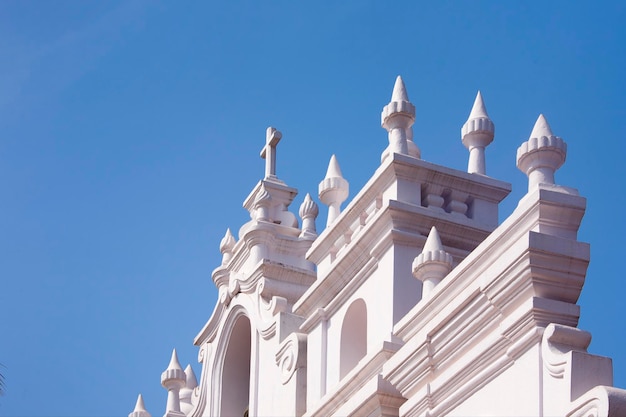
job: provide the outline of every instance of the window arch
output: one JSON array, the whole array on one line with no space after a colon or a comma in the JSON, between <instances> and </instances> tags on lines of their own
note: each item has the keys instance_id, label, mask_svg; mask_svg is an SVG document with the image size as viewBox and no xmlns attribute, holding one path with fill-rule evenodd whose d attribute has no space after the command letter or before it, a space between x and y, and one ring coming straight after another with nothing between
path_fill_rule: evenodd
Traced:
<instances>
[{"instance_id":1,"label":"window arch","mask_svg":"<svg viewBox=\"0 0 626 417\"><path fill-rule=\"evenodd\" d=\"M367 353L367 310L366 305L363 299L356 299L350 306L345 314L341 330L340 351L340 379L350 372Z\"/></svg>"},{"instance_id":2,"label":"window arch","mask_svg":"<svg viewBox=\"0 0 626 417\"><path fill-rule=\"evenodd\" d=\"M225 354L222 371L221 386L221 399L220 404L221 410L220 415L226 417L237 417L244 416L249 406L250 388L251 332L251 327L250 320L244 315L240 315L236 320L232 328Z\"/></svg>"}]
</instances>

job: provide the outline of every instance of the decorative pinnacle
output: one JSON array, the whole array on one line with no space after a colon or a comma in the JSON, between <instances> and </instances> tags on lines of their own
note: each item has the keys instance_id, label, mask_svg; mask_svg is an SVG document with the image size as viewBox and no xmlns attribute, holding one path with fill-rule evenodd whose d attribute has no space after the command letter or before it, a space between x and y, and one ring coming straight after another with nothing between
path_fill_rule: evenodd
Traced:
<instances>
[{"instance_id":1,"label":"decorative pinnacle","mask_svg":"<svg viewBox=\"0 0 626 417\"><path fill-rule=\"evenodd\" d=\"M335 154L334 153L331 157L325 178L329 178L338 177L343 178L343 176Z\"/></svg>"},{"instance_id":2,"label":"decorative pinnacle","mask_svg":"<svg viewBox=\"0 0 626 417\"><path fill-rule=\"evenodd\" d=\"M422 296L426 297L443 278L451 271L453 259L451 255L445 251L441 242L437 229L433 226L427 238L422 252L415 258L412 266L413 274L417 279L423 281L423 287Z\"/></svg>"},{"instance_id":3,"label":"decorative pinnacle","mask_svg":"<svg viewBox=\"0 0 626 417\"><path fill-rule=\"evenodd\" d=\"M493 141L495 130L494 124L489 117L480 91L478 91L476 98L468 119L461 129L462 141L465 147L469 149L470 155L468 165L468 172L486 175L485 152L485 148Z\"/></svg>"},{"instance_id":4,"label":"decorative pinnacle","mask_svg":"<svg viewBox=\"0 0 626 417\"><path fill-rule=\"evenodd\" d=\"M392 94L391 102L398 102L402 101L409 102L408 94L404 83L402 77L398 75L395 82Z\"/></svg>"},{"instance_id":5,"label":"decorative pinnacle","mask_svg":"<svg viewBox=\"0 0 626 417\"><path fill-rule=\"evenodd\" d=\"M343 177L336 156L333 154L330 160L326 176L319 184L319 197L321 202L329 207L327 225L327 227L340 215L340 206L346 199L349 193L349 184Z\"/></svg>"},{"instance_id":6,"label":"decorative pinnacle","mask_svg":"<svg viewBox=\"0 0 626 417\"><path fill-rule=\"evenodd\" d=\"M143 398L141 394L139 394L137 400L134 410L127 416L130 417L151 417L151 415L145 408Z\"/></svg>"},{"instance_id":7,"label":"decorative pinnacle","mask_svg":"<svg viewBox=\"0 0 626 417\"><path fill-rule=\"evenodd\" d=\"M177 355L176 349L174 347L172 354L170 362L168 366L168 370L171 369L173 369L178 370L178 369L182 370L182 368L179 362Z\"/></svg>"},{"instance_id":8,"label":"decorative pinnacle","mask_svg":"<svg viewBox=\"0 0 626 417\"><path fill-rule=\"evenodd\" d=\"M232 252L236 243L236 241L229 228L228 228L220 244L220 252L222 253L223 257L222 261L222 265L224 265L230 260L232 256Z\"/></svg>"},{"instance_id":9,"label":"decorative pinnacle","mask_svg":"<svg viewBox=\"0 0 626 417\"><path fill-rule=\"evenodd\" d=\"M161 382L164 387L169 390L174 388L178 389L184 386L186 381L186 377L184 372L179 362L177 355L176 349L173 349L171 359L167 369L162 373L161 378Z\"/></svg>"},{"instance_id":10,"label":"decorative pinnacle","mask_svg":"<svg viewBox=\"0 0 626 417\"><path fill-rule=\"evenodd\" d=\"M194 390L198 385L197 379L192 367L188 364L184 371L186 376L186 388L190 389Z\"/></svg>"},{"instance_id":11,"label":"decorative pinnacle","mask_svg":"<svg viewBox=\"0 0 626 417\"><path fill-rule=\"evenodd\" d=\"M299 214L302 219L310 217L316 218L319 213L319 209L316 203L312 199L309 193L307 193L302 204L299 209Z\"/></svg>"},{"instance_id":12,"label":"decorative pinnacle","mask_svg":"<svg viewBox=\"0 0 626 417\"><path fill-rule=\"evenodd\" d=\"M476 98L469 116L469 119L484 118L489 118L484 103L481 92L478 90Z\"/></svg>"},{"instance_id":13,"label":"decorative pinnacle","mask_svg":"<svg viewBox=\"0 0 626 417\"><path fill-rule=\"evenodd\" d=\"M389 143L389 147L382 153L381 160L385 159L392 153L410 154L411 156L420 157L420 152L418 146L412 146L407 142L412 141L413 134L411 128L415 120L415 106L409 101L406 88L401 76L397 76L390 103L384 107L381 116L381 125L388 131Z\"/></svg>"},{"instance_id":14,"label":"decorative pinnacle","mask_svg":"<svg viewBox=\"0 0 626 417\"><path fill-rule=\"evenodd\" d=\"M302 224L302 231L300 237L308 236L313 237L317 236L315 221L319 213L319 209L316 203L312 199L309 193L307 193L302 204L299 209L299 214L303 221Z\"/></svg>"},{"instance_id":15,"label":"decorative pinnacle","mask_svg":"<svg viewBox=\"0 0 626 417\"><path fill-rule=\"evenodd\" d=\"M186 385L186 376L180 364L177 356L176 349L173 349L172 356L167 369L161 375L161 385L168 390L168 394L165 417L184 417L184 413L181 412L180 407L180 389Z\"/></svg>"},{"instance_id":16,"label":"decorative pinnacle","mask_svg":"<svg viewBox=\"0 0 626 417\"><path fill-rule=\"evenodd\" d=\"M258 221L270 221L270 206L272 201L272 197L270 193L263 183L255 197L253 206L255 211L254 214L251 212L252 217Z\"/></svg>"},{"instance_id":17,"label":"decorative pinnacle","mask_svg":"<svg viewBox=\"0 0 626 417\"><path fill-rule=\"evenodd\" d=\"M435 226L433 226L430 231L426 241L422 252L432 252L443 251L443 246L439 235L437 230Z\"/></svg>"},{"instance_id":18,"label":"decorative pinnacle","mask_svg":"<svg viewBox=\"0 0 626 417\"><path fill-rule=\"evenodd\" d=\"M537 138L554 136L551 128L544 115L540 114L534 126L530 136L532 138Z\"/></svg>"},{"instance_id":19,"label":"decorative pinnacle","mask_svg":"<svg viewBox=\"0 0 626 417\"><path fill-rule=\"evenodd\" d=\"M566 159L567 145L561 138L554 135L545 117L541 113L534 126L529 139L520 146L517 151L517 167L529 177L529 185L528 190L531 191L540 184L555 184L554 178L554 174L557 169L562 166Z\"/></svg>"},{"instance_id":20,"label":"decorative pinnacle","mask_svg":"<svg viewBox=\"0 0 626 417\"><path fill-rule=\"evenodd\" d=\"M184 414L188 415L193 408L192 403L192 395L193 391L198 385L196 377L193 370L189 363L185 369L186 379L186 385L180 391L180 406L181 410Z\"/></svg>"}]
</instances>

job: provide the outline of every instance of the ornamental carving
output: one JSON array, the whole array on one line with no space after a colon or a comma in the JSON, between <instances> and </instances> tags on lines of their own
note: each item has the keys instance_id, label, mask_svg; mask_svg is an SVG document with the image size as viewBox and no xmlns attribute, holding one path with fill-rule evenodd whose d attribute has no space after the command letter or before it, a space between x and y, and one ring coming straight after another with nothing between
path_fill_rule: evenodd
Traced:
<instances>
[{"instance_id":1,"label":"ornamental carving","mask_svg":"<svg viewBox=\"0 0 626 417\"><path fill-rule=\"evenodd\" d=\"M284 385L288 383L296 371L300 368L306 367L306 344L307 338L305 334L299 333L292 333L281 345L275 356L276 360L276 363L280 370L281 383Z\"/></svg>"}]
</instances>

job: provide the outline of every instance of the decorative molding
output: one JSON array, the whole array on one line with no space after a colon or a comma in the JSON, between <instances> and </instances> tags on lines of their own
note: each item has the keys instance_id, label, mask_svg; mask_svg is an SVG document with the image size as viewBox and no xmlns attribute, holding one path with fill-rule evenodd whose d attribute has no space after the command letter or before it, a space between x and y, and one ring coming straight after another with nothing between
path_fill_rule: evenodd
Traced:
<instances>
[{"instance_id":1,"label":"decorative molding","mask_svg":"<svg viewBox=\"0 0 626 417\"><path fill-rule=\"evenodd\" d=\"M199 417L203 415L206 407L209 393L211 367L210 364L210 358L213 352L213 347L211 343L206 342L202 344L201 343L198 354L198 362L202 364L202 370L200 380L198 386L194 388L191 399L193 407L188 416L189 417Z\"/></svg>"},{"instance_id":2,"label":"decorative molding","mask_svg":"<svg viewBox=\"0 0 626 417\"><path fill-rule=\"evenodd\" d=\"M268 340L273 337L276 333L276 321L272 321L274 322L269 323L267 327L260 328L256 328L261 336L264 340Z\"/></svg>"},{"instance_id":3,"label":"decorative molding","mask_svg":"<svg viewBox=\"0 0 626 417\"><path fill-rule=\"evenodd\" d=\"M226 267L220 266L214 270L212 274L212 278L214 282L219 291L222 287L226 287L228 285L230 278L230 272Z\"/></svg>"},{"instance_id":4,"label":"decorative molding","mask_svg":"<svg viewBox=\"0 0 626 417\"><path fill-rule=\"evenodd\" d=\"M551 324L546 327L543 336L541 346L544 366L551 376L558 379L563 378L568 360L568 352L575 351L586 352L591 340L591 335L589 332L573 327L556 324Z\"/></svg>"},{"instance_id":5,"label":"decorative molding","mask_svg":"<svg viewBox=\"0 0 626 417\"><path fill-rule=\"evenodd\" d=\"M306 367L307 351L307 335L302 333L293 333L281 343L281 344L275 356L276 365L280 368L281 382L284 385L288 383L296 371L301 368Z\"/></svg>"},{"instance_id":6,"label":"decorative molding","mask_svg":"<svg viewBox=\"0 0 626 417\"><path fill-rule=\"evenodd\" d=\"M626 390L607 386L596 386L580 397L570 405L569 411L564 415L567 417L621 417L626 415Z\"/></svg>"},{"instance_id":7,"label":"decorative molding","mask_svg":"<svg viewBox=\"0 0 626 417\"><path fill-rule=\"evenodd\" d=\"M467 226L487 232L474 245L481 241L491 231L497 226L497 204L511 192L510 184L488 177L475 175L436 165L410 156L394 153L381 164L376 173L358 194L350 202L335 221L332 226L323 231L313 244L308 254L310 260L319 264L327 255L331 247L350 229L355 230L361 227L361 213L371 213L371 206L375 206L378 211L394 199L385 193L396 183L398 178L407 178L414 186L414 192L418 194L422 184L440 185L446 188L468 194L468 201L473 202L468 209ZM456 224L461 216L452 216L448 213L438 213L423 208L419 202L416 206L423 209L415 220L426 220L425 234L434 223L428 218L435 216ZM483 210L496 216L477 216L478 211L475 204L480 204L482 208L492 207L496 210ZM443 229L440 225L436 225L445 241ZM351 239L356 241L356 235ZM368 217L367 224L371 223Z\"/></svg>"}]
</instances>

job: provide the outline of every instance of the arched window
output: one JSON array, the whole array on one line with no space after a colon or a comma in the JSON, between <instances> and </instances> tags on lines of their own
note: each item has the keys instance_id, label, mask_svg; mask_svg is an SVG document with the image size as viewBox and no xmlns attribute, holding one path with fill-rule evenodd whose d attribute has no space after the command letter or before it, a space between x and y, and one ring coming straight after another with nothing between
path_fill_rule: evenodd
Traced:
<instances>
[{"instance_id":1,"label":"arched window","mask_svg":"<svg viewBox=\"0 0 626 417\"><path fill-rule=\"evenodd\" d=\"M361 298L353 302L348 309L344 318L341 330L340 351L340 379L350 372L367 353L367 311L365 303Z\"/></svg>"},{"instance_id":2,"label":"arched window","mask_svg":"<svg viewBox=\"0 0 626 417\"><path fill-rule=\"evenodd\" d=\"M250 390L251 327L249 319L246 316L242 315L236 319L231 332L227 347L222 370L221 393L221 411L220 415L224 417L242 417L247 411L249 404Z\"/></svg>"}]
</instances>

